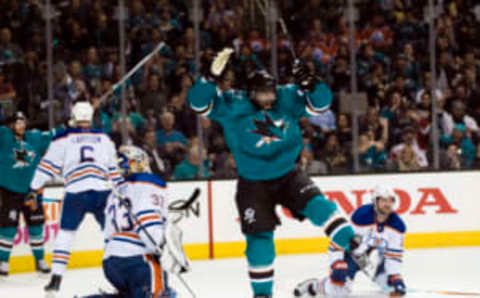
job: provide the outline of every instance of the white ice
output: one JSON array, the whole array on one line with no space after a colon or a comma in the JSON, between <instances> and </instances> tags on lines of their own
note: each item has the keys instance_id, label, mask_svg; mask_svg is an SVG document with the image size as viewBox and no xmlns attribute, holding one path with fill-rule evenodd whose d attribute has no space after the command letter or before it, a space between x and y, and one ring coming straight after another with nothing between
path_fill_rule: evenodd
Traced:
<instances>
[{"instance_id":1,"label":"white ice","mask_svg":"<svg viewBox=\"0 0 480 298\"><path fill-rule=\"evenodd\" d=\"M427 292L431 291L453 291L467 294L480 293L480 247L467 248L414 250L407 251L404 257L404 277L408 288L417 292L409 292L406 297L468 297L464 295L450 295ZM248 298L252 297L246 273L246 264L244 259L223 259L212 261L198 261L192 262L192 272L183 276L197 293L197 298ZM276 260L276 274L275 298L283 298L292 297L291 292L296 283L308 278L324 276L327 272L326 263L327 259L325 253L316 255L302 255L278 256ZM98 293L98 289L110 290L111 286L106 281L100 268L72 270L66 272L59 297L64 298ZM6 280L0 282L0 298L31 298L44 297L42 290L47 281L32 274L16 274L11 276ZM363 275L359 274L356 279L353 297L388 297L379 292ZM179 289L179 298L190 297L186 291L180 286L177 280L172 280L173 286ZM469 296L480 297L478 294Z\"/></svg>"}]
</instances>

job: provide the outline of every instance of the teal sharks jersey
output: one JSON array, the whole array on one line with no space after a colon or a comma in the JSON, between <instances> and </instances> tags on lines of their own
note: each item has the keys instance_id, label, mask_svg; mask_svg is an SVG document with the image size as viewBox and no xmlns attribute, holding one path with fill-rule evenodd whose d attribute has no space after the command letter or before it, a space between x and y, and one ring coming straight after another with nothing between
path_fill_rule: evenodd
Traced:
<instances>
[{"instance_id":1,"label":"teal sharks jersey","mask_svg":"<svg viewBox=\"0 0 480 298\"><path fill-rule=\"evenodd\" d=\"M236 163L239 176L245 179L257 181L269 180L281 177L294 169L296 161L303 147L303 140L299 122L301 117L312 115L317 115L328 109L332 100L332 93L325 83L318 83L313 92L306 93L301 91L296 85L284 85L276 87L277 99L272 109L263 111L250 101L245 91L231 91L223 92L212 82L199 78L188 92L188 101L193 110L218 122L222 125L226 142L234 157Z\"/></svg>"},{"instance_id":2,"label":"teal sharks jersey","mask_svg":"<svg viewBox=\"0 0 480 298\"><path fill-rule=\"evenodd\" d=\"M2 157L0 160L0 187L4 188L10 191L18 193L27 193L36 168L40 160L47 149L52 138L58 130L57 128L47 132L43 132L39 130L30 130L26 131L23 140L17 140L13 132L10 128L4 126L0 126L0 156Z\"/></svg>"}]
</instances>

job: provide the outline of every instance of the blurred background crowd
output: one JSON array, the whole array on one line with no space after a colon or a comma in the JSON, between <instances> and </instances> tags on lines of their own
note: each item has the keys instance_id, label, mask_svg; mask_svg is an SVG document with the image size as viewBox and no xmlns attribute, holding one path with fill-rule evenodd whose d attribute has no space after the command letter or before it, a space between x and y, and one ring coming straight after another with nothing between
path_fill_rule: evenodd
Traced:
<instances>
[{"instance_id":1,"label":"blurred background crowd","mask_svg":"<svg viewBox=\"0 0 480 298\"><path fill-rule=\"evenodd\" d=\"M68 120L71 105L78 100L90 100L96 109L94 126L107 132L119 146L122 141L120 126L126 122L128 135L127 142L143 147L150 156L153 171L168 179L231 178L236 176L236 165L225 144L220 125L205 118L199 121L186 104L186 94L200 68L194 60L195 38L192 20L192 1L170 0L126 0L128 14L126 21L126 69L130 69L162 41L167 45L125 82L127 97L127 119L122 119L120 111L121 93L118 87L105 105L97 100L121 78L120 68L117 0L51 0L55 10L53 25L55 123L60 124ZM305 146L297 164L311 174L335 174L352 172L352 121L346 96L350 90L351 75L348 24L346 16L346 0L277 0L280 15L284 18L292 39L279 30L276 45L268 37L261 5L251 0L202 0L201 5L200 47L204 57L229 46L235 49L235 68L250 62L258 68L271 69L271 47L277 47L277 76L280 84L292 82L290 67L293 59L290 46L333 91L335 98L331 109L319 116L302 119ZM355 2L357 7L355 42L358 50L356 58L358 89L366 95L366 105L360 115L358 146L360 171L408 171L432 169L432 87L428 44L429 38L427 0L366 0ZM437 80L435 95L440 143L440 169L480 168L480 63L480 4L473 0L438 0L435 37ZM44 1L26 0L0 0L0 121L5 122L17 109L27 113L29 128L48 129L47 72L45 37ZM224 89L244 87L240 72L231 71L222 83ZM202 141L197 138L197 125L202 125Z\"/></svg>"}]
</instances>

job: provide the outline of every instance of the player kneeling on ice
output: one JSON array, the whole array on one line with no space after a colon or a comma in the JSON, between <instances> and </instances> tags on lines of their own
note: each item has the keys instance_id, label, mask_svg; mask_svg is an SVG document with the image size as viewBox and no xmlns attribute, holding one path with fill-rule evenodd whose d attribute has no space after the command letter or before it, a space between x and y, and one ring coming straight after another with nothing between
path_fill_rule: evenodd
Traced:
<instances>
[{"instance_id":1,"label":"player kneeling on ice","mask_svg":"<svg viewBox=\"0 0 480 298\"><path fill-rule=\"evenodd\" d=\"M346 253L331 243L328 249L330 267L330 275L320 280L316 279L309 279L299 284L294 291L295 297L306 297L318 295L337 296L344 296L350 294L353 280L358 270L364 270L369 273L367 268L372 266L367 266L370 260L367 256L371 256L375 250L378 256L378 265L373 266L373 281L383 290L400 297L406 293L406 287L401 275L401 270L403 251L404 236L406 229L404 222L393 210L395 202L395 194L388 188L377 185L372 196L372 204L365 205L354 211L351 219L354 224L356 232L363 236L363 241L357 250L352 254ZM363 257L357 257L356 253L363 253Z\"/></svg>"},{"instance_id":2,"label":"player kneeling on ice","mask_svg":"<svg viewBox=\"0 0 480 298\"><path fill-rule=\"evenodd\" d=\"M109 197L105 211L105 247L103 261L104 274L111 284L118 290L119 294L105 294L89 296L87 298L175 298L177 293L167 286L166 273L163 269L160 259L166 239L166 229L168 214L168 203L165 180L151 173L147 154L140 148L133 146L122 146L119 150L119 167L124 175L124 181L118 185Z\"/></svg>"}]
</instances>

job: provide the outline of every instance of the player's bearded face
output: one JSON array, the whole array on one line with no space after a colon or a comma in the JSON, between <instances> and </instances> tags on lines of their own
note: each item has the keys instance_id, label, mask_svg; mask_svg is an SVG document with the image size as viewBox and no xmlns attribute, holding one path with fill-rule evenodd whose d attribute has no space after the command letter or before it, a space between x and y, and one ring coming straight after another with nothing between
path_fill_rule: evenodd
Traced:
<instances>
[{"instance_id":1,"label":"player's bearded face","mask_svg":"<svg viewBox=\"0 0 480 298\"><path fill-rule=\"evenodd\" d=\"M272 90L264 90L260 91L257 91L255 95L255 100L256 102L262 109L267 110L272 108L274 103L276 100L276 93Z\"/></svg>"},{"instance_id":2,"label":"player's bearded face","mask_svg":"<svg viewBox=\"0 0 480 298\"><path fill-rule=\"evenodd\" d=\"M14 124L13 128L15 135L19 136L23 136L25 133L26 128L26 124L24 120L17 120Z\"/></svg>"},{"instance_id":3,"label":"player's bearded face","mask_svg":"<svg viewBox=\"0 0 480 298\"><path fill-rule=\"evenodd\" d=\"M395 201L395 199L391 197L387 198L378 198L377 201L377 208L378 212L382 214L382 215L386 215L390 214L393 210Z\"/></svg>"}]
</instances>

